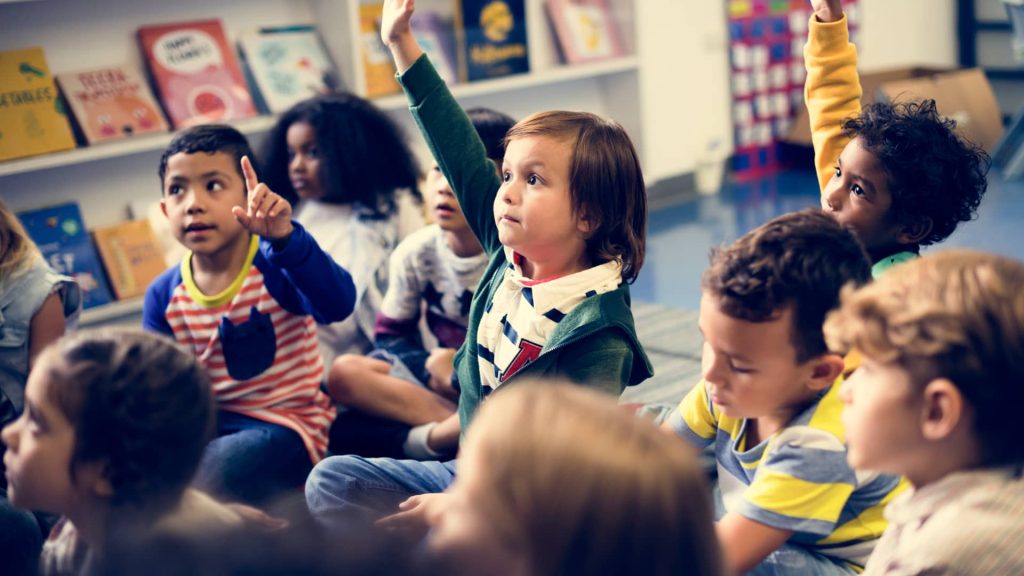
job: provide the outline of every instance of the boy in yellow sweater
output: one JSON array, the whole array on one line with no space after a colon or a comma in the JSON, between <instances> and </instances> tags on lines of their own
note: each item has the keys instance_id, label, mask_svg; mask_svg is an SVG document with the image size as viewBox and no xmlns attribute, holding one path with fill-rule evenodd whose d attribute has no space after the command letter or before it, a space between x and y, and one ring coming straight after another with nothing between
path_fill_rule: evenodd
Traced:
<instances>
[{"instance_id":1,"label":"boy in yellow sweater","mask_svg":"<svg viewBox=\"0 0 1024 576\"><path fill-rule=\"evenodd\" d=\"M955 121L939 116L933 99L895 104L877 103L861 108L856 48L850 41L840 0L812 0L813 9L805 52L807 72L805 98L809 112L817 173L822 193L822 207L860 239L871 257L875 277L892 265L916 257L921 246L937 243L949 236L960 222L972 219L986 189L989 157L982 149L954 134Z\"/></svg>"}]
</instances>

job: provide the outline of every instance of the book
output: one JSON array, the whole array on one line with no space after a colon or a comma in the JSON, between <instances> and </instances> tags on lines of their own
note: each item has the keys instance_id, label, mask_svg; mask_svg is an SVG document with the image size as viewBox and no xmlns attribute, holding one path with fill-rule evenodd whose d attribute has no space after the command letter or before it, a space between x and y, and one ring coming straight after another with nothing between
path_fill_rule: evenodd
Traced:
<instances>
[{"instance_id":1,"label":"book","mask_svg":"<svg viewBox=\"0 0 1024 576\"><path fill-rule=\"evenodd\" d=\"M380 37L381 18L383 9L383 2L359 3L360 38L358 42L365 86L365 96L369 98L396 93L402 91L395 77L396 70L389 52Z\"/></svg>"},{"instance_id":2,"label":"book","mask_svg":"<svg viewBox=\"0 0 1024 576\"><path fill-rule=\"evenodd\" d=\"M465 66L464 77L469 81L500 77L529 71L529 63L524 0L459 0L459 7L456 13L457 21L456 26L463 32L462 55Z\"/></svg>"},{"instance_id":3,"label":"book","mask_svg":"<svg viewBox=\"0 0 1024 576\"><path fill-rule=\"evenodd\" d=\"M104 267L114 295L118 300L143 296L149 284L167 268L163 255L161 246L147 220L130 220L111 226L93 229L92 236L101 261Z\"/></svg>"},{"instance_id":4,"label":"book","mask_svg":"<svg viewBox=\"0 0 1024 576\"><path fill-rule=\"evenodd\" d=\"M238 41L240 60L250 84L257 106L263 113L282 113L298 102L314 96L332 91L338 87L337 73L314 26L294 26L281 28L264 28L241 36Z\"/></svg>"},{"instance_id":5,"label":"book","mask_svg":"<svg viewBox=\"0 0 1024 576\"><path fill-rule=\"evenodd\" d=\"M12 159L74 148L75 142L65 109L48 67L43 49L36 47L0 52L0 160Z\"/></svg>"},{"instance_id":6,"label":"book","mask_svg":"<svg viewBox=\"0 0 1024 576\"><path fill-rule=\"evenodd\" d=\"M36 244L47 262L56 272L70 276L77 282L83 292L83 305L85 309L109 303L112 299L110 288L105 277L98 257L85 226L78 204L73 202L50 207L18 213L18 217L29 235Z\"/></svg>"},{"instance_id":7,"label":"book","mask_svg":"<svg viewBox=\"0 0 1024 576\"><path fill-rule=\"evenodd\" d=\"M606 0L547 0L545 5L553 27L564 62L572 64L603 60L622 56L623 50L615 20Z\"/></svg>"},{"instance_id":8,"label":"book","mask_svg":"<svg viewBox=\"0 0 1024 576\"><path fill-rule=\"evenodd\" d=\"M437 12L427 10L415 13L411 21L412 32L423 50L443 80L449 85L456 84L459 80L459 67L456 55L454 32L454 24L450 19L446 19Z\"/></svg>"},{"instance_id":9,"label":"book","mask_svg":"<svg viewBox=\"0 0 1024 576\"><path fill-rule=\"evenodd\" d=\"M200 124L221 122L255 116L256 110L242 73L220 20L199 21L143 26L138 29L137 35L151 78L168 117L176 130Z\"/></svg>"},{"instance_id":10,"label":"book","mask_svg":"<svg viewBox=\"0 0 1024 576\"><path fill-rule=\"evenodd\" d=\"M127 64L107 67L59 73L56 78L59 87L72 113L75 124L85 143L89 144L126 138L136 135L168 131L169 127L156 100L140 70Z\"/></svg>"}]
</instances>

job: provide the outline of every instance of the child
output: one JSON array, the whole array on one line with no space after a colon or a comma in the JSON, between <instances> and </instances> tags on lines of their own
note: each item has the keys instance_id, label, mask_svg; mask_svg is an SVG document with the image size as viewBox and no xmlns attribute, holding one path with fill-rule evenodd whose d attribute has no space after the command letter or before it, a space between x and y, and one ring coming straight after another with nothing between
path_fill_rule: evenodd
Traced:
<instances>
[{"instance_id":1,"label":"child","mask_svg":"<svg viewBox=\"0 0 1024 576\"><path fill-rule=\"evenodd\" d=\"M220 497L257 504L279 491L300 486L311 466L323 456L334 409L320 387L324 367L318 349L316 324L342 320L353 310L354 288L350 276L322 252L302 226L290 220L290 204L259 182L248 158L251 152L244 136L229 126L206 125L179 132L162 155L159 172L163 188L161 207L177 240L190 250L180 265L165 272L149 286L144 303L144 327L168 335L193 352L211 376L219 410L217 438L207 448L196 485Z\"/></svg>"},{"instance_id":2,"label":"child","mask_svg":"<svg viewBox=\"0 0 1024 576\"><path fill-rule=\"evenodd\" d=\"M805 90L815 152L815 163L822 191L822 207L862 240L873 262L873 275L877 277L890 266L917 257L920 247L940 242L953 232L958 223L972 219L987 187L988 156L981 149L954 134L955 122L939 116L933 100L900 104L875 103L861 110L856 47L850 43L840 0L812 0L815 11L810 23L805 58L808 73Z\"/></svg>"},{"instance_id":3,"label":"child","mask_svg":"<svg viewBox=\"0 0 1024 576\"><path fill-rule=\"evenodd\" d=\"M78 286L71 278L54 273L45 263L38 250L13 212L0 200L0 323L0 429L16 419L24 410L24 391L30 369L43 349L62 335L67 324L74 324L81 307L81 294ZM36 557L42 544L45 528L31 512L14 509L6 500L7 483L0 463L0 561L11 574L34 574ZM0 444L0 459L5 451Z\"/></svg>"},{"instance_id":4,"label":"child","mask_svg":"<svg viewBox=\"0 0 1024 576\"><path fill-rule=\"evenodd\" d=\"M709 492L696 458L650 424L619 408L611 398L567 383L527 382L502 390L483 406L467 434L458 466L459 480L450 489L451 506L432 517L428 548L450 573L554 576L564 574L591 575L618 574L671 575L678 574L721 575L720 551L714 535Z\"/></svg>"},{"instance_id":5,"label":"child","mask_svg":"<svg viewBox=\"0 0 1024 576\"><path fill-rule=\"evenodd\" d=\"M8 449L5 459L11 501L20 508L46 511L64 516L44 547L40 571L44 574L86 574L111 543L123 535L150 529L183 532L199 527L230 526L240 522L238 515L195 491L186 491L212 427L214 415L208 376L192 356L161 337L132 331L76 332L44 350L29 376L25 400L26 408L18 420L4 428L1 436Z\"/></svg>"},{"instance_id":6,"label":"child","mask_svg":"<svg viewBox=\"0 0 1024 576\"><path fill-rule=\"evenodd\" d=\"M934 254L906 264L859 291L844 293L841 309L829 315L824 331L833 349L856 349L863 355L862 363L840 390L851 465L860 469L905 475L914 488L894 500L885 511L889 524L868 563L865 574L1024 574L1024 488L1024 447L1016 438L1016 420L1024 400L1024 292L1024 264L1004 257L963 250Z\"/></svg>"},{"instance_id":7,"label":"child","mask_svg":"<svg viewBox=\"0 0 1024 576\"><path fill-rule=\"evenodd\" d=\"M354 314L344 321L319 327L321 350L326 366L331 366L335 356L347 353L362 355L373 349L375 315L379 311L387 284L388 258L400 239L424 225L417 186L419 171L415 159L394 122L370 102L350 93L314 97L297 104L281 115L265 142L263 154L266 184L295 206L295 218L330 256L351 274L356 287L356 304Z\"/></svg>"},{"instance_id":8,"label":"child","mask_svg":"<svg viewBox=\"0 0 1024 576\"><path fill-rule=\"evenodd\" d=\"M340 413L331 430L331 452L376 456L424 458L438 455L425 450L417 453L406 453L403 448L411 426L423 426L414 436L428 434L433 425L454 413L459 393L452 388L453 355L465 338L468 313L472 295L488 261L439 166L435 164L426 177L427 200L437 222L406 238L391 256L390 282L377 323L378 350L370 356L343 355L336 360L327 379L332 400L354 409ZM484 108L474 108L467 112L492 161L499 165L504 154L504 136L515 123L509 116ZM419 330L420 309L425 305L428 326L440 346L429 353L422 345Z\"/></svg>"},{"instance_id":9,"label":"child","mask_svg":"<svg viewBox=\"0 0 1024 576\"><path fill-rule=\"evenodd\" d=\"M651 375L650 364L635 334L628 285L636 276L643 261L646 220L646 193L637 154L622 126L590 114L563 112L538 113L516 124L508 133L501 177L497 175L470 121L421 51L408 26L413 8L409 0L390 0L385 3L381 35L392 52L413 113L466 216L466 220L491 259L472 301L466 341L454 358L460 390L459 411L418 440L435 453L454 450L461 427L468 426L479 404L490 392L523 376L557 375L619 395L625 386L638 383ZM453 479L454 462L400 462L337 456L316 467L307 482L306 493L311 510L324 522L344 525L346 516L376 513L370 509L393 505L403 495L443 491Z\"/></svg>"},{"instance_id":10,"label":"child","mask_svg":"<svg viewBox=\"0 0 1024 576\"><path fill-rule=\"evenodd\" d=\"M768 574L852 574L863 565L885 526L880 511L900 486L899 477L858 474L847 464L837 392L845 360L827 350L821 329L826 313L838 304L840 289L846 283L861 284L870 279L870 265L859 242L824 212L814 209L777 217L712 255L710 266L703 275L699 325L705 340L702 356L703 381L690 391L664 426L698 447L714 446L722 504L717 530L729 569L735 573Z\"/></svg>"}]
</instances>

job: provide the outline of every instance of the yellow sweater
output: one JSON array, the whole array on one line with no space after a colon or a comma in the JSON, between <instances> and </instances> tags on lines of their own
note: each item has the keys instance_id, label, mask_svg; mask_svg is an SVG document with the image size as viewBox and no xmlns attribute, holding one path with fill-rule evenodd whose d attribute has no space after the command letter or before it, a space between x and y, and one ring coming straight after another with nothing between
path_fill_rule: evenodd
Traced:
<instances>
[{"instance_id":1,"label":"yellow sweater","mask_svg":"<svg viewBox=\"0 0 1024 576\"><path fill-rule=\"evenodd\" d=\"M827 23L819 22L812 14L809 26L808 40L804 52L807 75L805 86L805 99L809 114L813 145L815 153L815 166L822 192L833 174L836 161L850 139L842 134L842 121L860 113L862 92L857 71L857 49L849 40L846 16L835 22Z\"/></svg>"}]
</instances>

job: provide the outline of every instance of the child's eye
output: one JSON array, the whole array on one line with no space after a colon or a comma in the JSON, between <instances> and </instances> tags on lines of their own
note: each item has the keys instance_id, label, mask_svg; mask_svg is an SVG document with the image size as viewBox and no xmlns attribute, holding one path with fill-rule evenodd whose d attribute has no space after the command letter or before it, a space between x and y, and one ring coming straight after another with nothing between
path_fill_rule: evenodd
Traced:
<instances>
[{"instance_id":1,"label":"child's eye","mask_svg":"<svg viewBox=\"0 0 1024 576\"><path fill-rule=\"evenodd\" d=\"M835 165L837 166L834 166L834 176L837 177L841 177L842 173L841 167L839 165Z\"/></svg>"},{"instance_id":2,"label":"child's eye","mask_svg":"<svg viewBox=\"0 0 1024 576\"><path fill-rule=\"evenodd\" d=\"M536 174L532 174L527 178L527 183L532 186L532 185L536 185L539 183L539 179Z\"/></svg>"},{"instance_id":3,"label":"child's eye","mask_svg":"<svg viewBox=\"0 0 1024 576\"><path fill-rule=\"evenodd\" d=\"M219 181L214 180L207 183L207 191L214 192L222 190L226 187Z\"/></svg>"},{"instance_id":4,"label":"child's eye","mask_svg":"<svg viewBox=\"0 0 1024 576\"><path fill-rule=\"evenodd\" d=\"M866 195L863 189L858 185L853 185L851 188L851 192L856 196L860 197L864 197Z\"/></svg>"},{"instance_id":5,"label":"child's eye","mask_svg":"<svg viewBox=\"0 0 1024 576\"><path fill-rule=\"evenodd\" d=\"M171 184L167 189L167 195L172 196L180 194L182 191L182 186L175 184Z\"/></svg>"},{"instance_id":6,"label":"child's eye","mask_svg":"<svg viewBox=\"0 0 1024 576\"><path fill-rule=\"evenodd\" d=\"M319 152L317 147L310 147L306 152L306 156L310 159L317 159L319 155Z\"/></svg>"},{"instance_id":7,"label":"child's eye","mask_svg":"<svg viewBox=\"0 0 1024 576\"><path fill-rule=\"evenodd\" d=\"M503 182L507 182L506 183L511 181L511 172L509 171L504 171L502 175L502 178Z\"/></svg>"},{"instance_id":8,"label":"child's eye","mask_svg":"<svg viewBox=\"0 0 1024 576\"><path fill-rule=\"evenodd\" d=\"M730 369L734 372L738 374L751 374L756 371L750 368L740 367L730 364Z\"/></svg>"}]
</instances>

